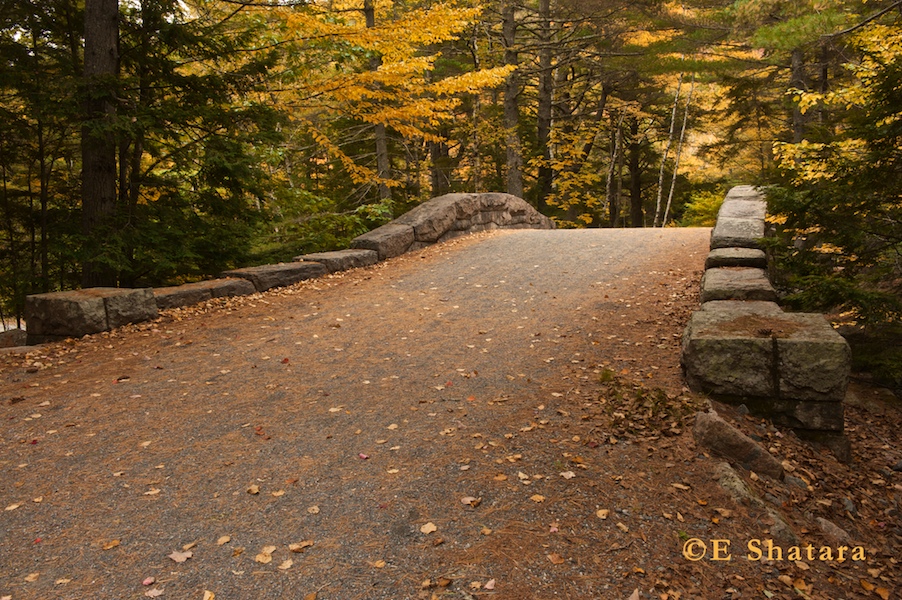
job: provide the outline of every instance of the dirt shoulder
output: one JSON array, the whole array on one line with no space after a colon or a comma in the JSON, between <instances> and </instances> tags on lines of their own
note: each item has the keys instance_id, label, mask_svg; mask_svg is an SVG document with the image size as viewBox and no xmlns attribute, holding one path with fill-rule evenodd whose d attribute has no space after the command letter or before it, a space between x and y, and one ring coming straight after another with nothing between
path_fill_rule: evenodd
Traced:
<instances>
[{"instance_id":1,"label":"dirt shoulder","mask_svg":"<svg viewBox=\"0 0 902 600\"><path fill-rule=\"evenodd\" d=\"M630 598L638 589L638 598L867 598L898 593L902 476L890 468L902 458L900 410L873 388L855 387L847 421L855 459L849 466L760 420L721 406L724 416L772 450L795 479L779 482L737 471L764 504L736 501L711 477L722 461L697 447L690 432L695 413L709 402L684 390L679 370L679 338L696 298L709 231L676 230L510 232L468 237L379 264L260 295L168 311L156 321L0 358L0 557L0 598L210 598L398 599L403 598ZM774 511L787 521L801 548L843 545L825 534L818 517L832 522L865 551L865 560L749 560L748 542L776 538ZM688 540L730 540L731 561L688 560L682 551Z\"/></svg>"}]
</instances>

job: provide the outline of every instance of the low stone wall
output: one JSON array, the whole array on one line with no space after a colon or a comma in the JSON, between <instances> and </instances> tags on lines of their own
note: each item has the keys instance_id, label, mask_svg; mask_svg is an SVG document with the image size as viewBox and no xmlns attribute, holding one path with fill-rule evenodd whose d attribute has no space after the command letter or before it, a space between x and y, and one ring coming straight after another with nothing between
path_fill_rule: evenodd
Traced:
<instances>
[{"instance_id":1,"label":"low stone wall","mask_svg":"<svg viewBox=\"0 0 902 600\"><path fill-rule=\"evenodd\" d=\"M711 248L701 286L702 307L691 316L683 337L682 364L689 387L727 401L744 403L751 411L768 417L779 424L810 432L843 432L843 401L848 381L851 359L849 345L820 314L786 313L775 303L777 295L764 270L765 257L760 248L765 229L766 202L752 186L740 186L730 190L718 215L717 223L712 231Z\"/></svg>"},{"instance_id":2,"label":"low stone wall","mask_svg":"<svg viewBox=\"0 0 902 600\"><path fill-rule=\"evenodd\" d=\"M555 224L547 217L539 213L525 201L513 195L502 193L479 193L463 194L457 193L438 197L416 207L390 223L355 238L352 243L353 248L375 251L381 260L419 249L432 244L470 233L498 229L516 229L520 228L553 229Z\"/></svg>"},{"instance_id":3,"label":"low stone wall","mask_svg":"<svg viewBox=\"0 0 902 600\"><path fill-rule=\"evenodd\" d=\"M31 345L106 331L126 324L156 318L159 310L191 305L220 297L247 295L352 268L371 265L379 261L468 233L496 229L529 228L552 229L555 224L517 196L498 193L448 194L425 202L392 222L354 239L351 249L295 256L295 262L244 268L224 272L221 279L155 289L93 288L28 296L26 302L27 343Z\"/></svg>"}]
</instances>

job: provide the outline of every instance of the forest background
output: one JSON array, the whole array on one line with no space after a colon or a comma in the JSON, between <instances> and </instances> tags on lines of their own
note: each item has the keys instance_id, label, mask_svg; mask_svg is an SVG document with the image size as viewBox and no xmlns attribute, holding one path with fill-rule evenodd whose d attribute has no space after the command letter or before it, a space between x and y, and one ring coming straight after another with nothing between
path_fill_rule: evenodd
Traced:
<instances>
[{"instance_id":1,"label":"forest background","mask_svg":"<svg viewBox=\"0 0 902 600\"><path fill-rule=\"evenodd\" d=\"M217 275L226 268L286 260L298 254L346 247L350 239L444 192L505 191L524 198L563 227L633 227L710 224L724 193L734 183L767 185L778 236L773 251L790 275L784 283L799 306L832 308L869 323L899 320L902 281L902 2L857 0L689 0L682 2L595 0L0 0L0 322L21 322L25 295L87 285L148 286L176 284Z\"/></svg>"}]
</instances>

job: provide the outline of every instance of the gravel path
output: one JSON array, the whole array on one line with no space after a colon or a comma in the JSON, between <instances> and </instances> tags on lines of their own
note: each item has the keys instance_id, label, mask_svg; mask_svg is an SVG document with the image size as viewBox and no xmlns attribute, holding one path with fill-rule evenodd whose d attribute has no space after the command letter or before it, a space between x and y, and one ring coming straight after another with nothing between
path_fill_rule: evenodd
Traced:
<instances>
[{"instance_id":1,"label":"gravel path","mask_svg":"<svg viewBox=\"0 0 902 600\"><path fill-rule=\"evenodd\" d=\"M604 597L604 586L584 563L559 573L552 548L535 545L551 521L574 514L572 535L593 552L612 541L579 521L580 510L594 521L600 492L589 482L568 500L568 452L588 451L576 431L578 406L593 401L598 378L609 373L679 394L679 333L694 303L709 236L708 229L518 231L468 237L377 265L257 296L169 312L156 322L47 347L26 358L4 357L0 370L0 488L0 518L0 598L142 598L149 592L165 598L203 598L207 590L219 598L409 598L476 593L475 581L500 598L527 598L517 585L536 590L536 597ZM613 454L577 472L593 480L619 468ZM540 428L547 449L532 448L529 435ZM166 556L175 551L192 554L181 563ZM296 553L288 545L313 541Z\"/></svg>"}]
</instances>

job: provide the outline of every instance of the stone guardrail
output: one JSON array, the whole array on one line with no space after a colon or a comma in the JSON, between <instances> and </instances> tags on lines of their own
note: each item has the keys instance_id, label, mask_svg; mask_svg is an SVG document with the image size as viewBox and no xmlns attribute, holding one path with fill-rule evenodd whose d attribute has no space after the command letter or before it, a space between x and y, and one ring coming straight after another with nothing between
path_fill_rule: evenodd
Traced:
<instances>
[{"instance_id":1,"label":"stone guardrail","mask_svg":"<svg viewBox=\"0 0 902 600\"><path fill-rule=\"evenodd\" d=\"M850 348L821 314L785 313L776 303L777 295L767 276L765 254L760 243L765 234L766 201L753 186L736 186L729 191L719 212L711 238L711 248L701 286L701 309L692 314L683 336L681 362L689 386L721 400L744 403L750 411L802 432L842 432L844 425L843 403L850 370Z\"/></svg>"},{"instance_id":2,"label":"stone guardrail","mask_svg":"<svg viewBox=\"0 0 902 600\"><path fill-rule=\"evenodd\" d=\"M526 228L553 229L554 223L520 198L504 193L446 194L425 202L391 222L354 239L350 249L297 256L293 262L237 269L224 272L221 279L155 289L92 288L33 295L26 297L25 314L28 346L36 344L102 332L127 324L157 318L159 310L190 305L220 297L247 295L356 267L365 266L459 236L485 230Z\"/></svg>"}]
</instances>

